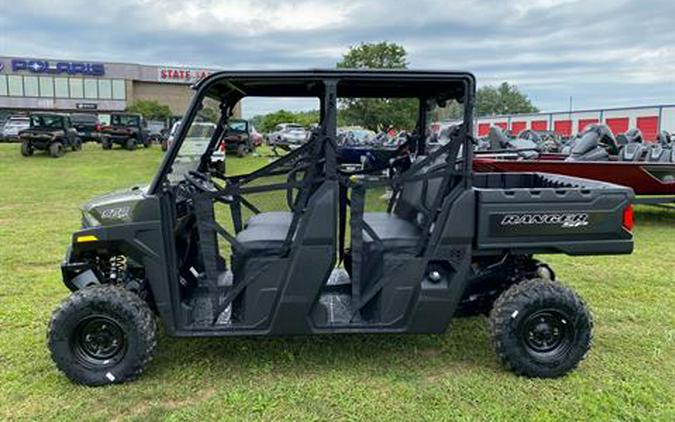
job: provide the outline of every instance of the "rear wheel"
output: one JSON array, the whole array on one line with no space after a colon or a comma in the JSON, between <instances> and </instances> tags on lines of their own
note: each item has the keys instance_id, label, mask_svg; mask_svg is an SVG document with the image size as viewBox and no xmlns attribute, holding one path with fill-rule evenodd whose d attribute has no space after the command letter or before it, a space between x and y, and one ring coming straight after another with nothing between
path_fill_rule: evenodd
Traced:
<instances>
[{"instance_id":1,"label":"rear wheel","mask_svg":"<svg viewBox=\"0 0 675 422\"><path fill-rule=\"evenodd\" d=\"M78 151L82 149L82 140L79 138L75 138L71 147L72 149L72 151Z\"/></svg>"},{"instance_id":2,"label":"rear wheel","mask_svg":"<svg viewBox=\"0 0 675 422\"><path fill-rule=\"evenodd\" d=\"M143 143L144 148L149 148L152 144L152 138L148 137Z\"/></svg>"},{"instance_id":3,"label":"rear wheel","mask_svg":"<svg viewBox=\"0 0 675 422\"><path fill-rule=\"evenodd\" d=\"M49 152L50 156L56 158L61 157L64 153L64 148L63 144L59 141L54 141L56 142L51 143L49 147Z\"/></svg>"},{"instance_id":4,"label":"rear wheel","mask_svg":"<svg viewBox=\"0 0 675 422\"><path fill-rule=\"evenodd\" d=\"M22 156L27 157L33 155L33 149L29 141L23 141L21 145L21 152Z\"/></svg>"},{"instance_id":5,"label":"rear wheel","mask_svg":"<svg viewBox=\"0 0 675 422\"><path fill-rule=\"evenodd\" d=\"M102 149L106 150L110 150L112 147L112 143L111 141L107 139L104 139L101 141Z\"/></svg>"},{"instance_id":6,"label":"rear wheel","mask_svg":"<svg viewBox=\"0 0 675 422\"><path fill-rule=\"evenodd\" d=\"M135 294L122 288L114 286L94 286L77 291L70 295L53 313L48 332L48 344L52 358L58 368L72 381L81 384L94 386L129 381L140 375L152 358L156 343L156 328L153 314L147 304Z\"/></svg>"},{"instance_id":7,"label":"rear wheel","mask_svg":"<svg viewBox=\"0 0 675 422\"><path fill-rule=\"evenodd\" d=\"M522 282L506 290L496 301L489 317L492 341L498 356L506 367L518 374L531 377L552 378L564 375L577 367L589 351L592 337L592 318L583 300L570 289L554 281L537 279Z\"/></svg>"},{"instance_id":8,"label":"rear wheel","mask_svg":"<svg viewBox=\"0 0 675 422\"><path fill-rule=\"evenodd\" d=\"M236 153L237 157L241 158L245 157L248 151L246 145L242 144L239 144L237 147Z\"/></svg>"},{"instance_id":9,"label":"rear wheel","mask_svg":"<svg viewBox=\"0 0 675 422\"><path fill-rule=\"evenodd\" d=\"M135 150L137 146L136 139L134 138L131 138L127 139L125 146L126 149L132 151L130 150Z\"/></svg>"}]
</instances>

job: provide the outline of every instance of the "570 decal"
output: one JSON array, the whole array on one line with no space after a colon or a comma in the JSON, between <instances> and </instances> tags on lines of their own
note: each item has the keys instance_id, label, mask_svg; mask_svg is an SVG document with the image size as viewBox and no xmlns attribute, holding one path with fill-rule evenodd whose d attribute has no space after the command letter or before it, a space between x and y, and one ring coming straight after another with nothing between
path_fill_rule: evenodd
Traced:
<instances>
[{"instance_id":1,"label":"570 decal","mask_svg":"<svg viewBox=\"0 0 675 422\"><path fill-rule=\"evenodd\" d=\"M565 228L573 228L587 226L589 225L589 217L587 213L534 213L532 214L508 214L504 216L500 222L500 226L535 225L556 225Z\"/></svg>"}]
</instances>

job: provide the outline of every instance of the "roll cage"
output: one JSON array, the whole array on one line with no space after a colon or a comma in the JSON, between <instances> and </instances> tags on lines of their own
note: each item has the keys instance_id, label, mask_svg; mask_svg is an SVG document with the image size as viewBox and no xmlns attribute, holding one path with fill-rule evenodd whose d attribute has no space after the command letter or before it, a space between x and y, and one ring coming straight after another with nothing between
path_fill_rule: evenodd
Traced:
<instances>
[{"instance_id":1,"label":"roll cage","mask_svg":"<svg viewBox=\"0 0 675 422\"><path fill-rule=\"evenodd\" d=\"M417 98L420 102L418 118L415 133L421 153L425 151L424 132L427 121L428 106L435 100L439 105L452 99L464 104L462 131L465 135L463 151L467 152L462 165L467 185L470 185L472 150L469 137L472 129L472 117L475 92L475 77L467 72L400 71L392 70L314 70L310 71L263 71L217 72L202 80L192 87L196 92L181 125L178 128L173 146L167 154L149 188L149 193L157 194L161 188L192 123L200 110L204 99L210 98L219 104L221 116L208 148L202 157L200 169L205 170L207 159L216 147L218 141L227 129L227 122L236 104L245 96L288 97L314 97L319 99L321 123L319 127L322 136L330 138L333 146L337 137L337 114L339 98ZM329 164L331 173L335 173L334 157Z\"/></svg>"}]
</instances>

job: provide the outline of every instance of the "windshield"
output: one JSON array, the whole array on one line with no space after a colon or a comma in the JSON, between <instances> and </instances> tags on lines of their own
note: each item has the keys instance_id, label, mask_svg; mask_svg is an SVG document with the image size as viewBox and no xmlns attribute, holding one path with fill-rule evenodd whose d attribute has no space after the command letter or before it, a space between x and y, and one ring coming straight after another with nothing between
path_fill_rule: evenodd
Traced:
<instances>
[{"instance_id":1,"label":"windshield","mask_svg":"<svg viewBox=\"0 0 675 422\"><path fill-rule=\"evenodd\" d=\"M30 117L30 127L39 127L58 128L62 127L62 117L54 115L34 115Z\"/></svg>"},{"instance_id":2,"label":"windshield","mask_svg":"<svg viewBox=\"0 0 675 422\"><path fill-rule=\"evenodd\" d=\"M242 132L246 132L247 127L246 129L247 124L246 121L232 121L228 123L228 127L230 131Z\"/></svg>"},{"instance_id":3,"label":"windshield","mask_svg":"<svg viewBox=\"0 0 675 422\"><path fill-rule=\"evenodd\" d=\"M7 126L24 126L28 124L29 120L25 118L20 118L18 119L14 118L10 118L6 123Z\"/></svg>"},{"instance_id":4,"label":"windshield","mask_svg":"<svg viewBox=\"0 0 675 422\"><path fill-rule=\"evenodd\" d=\"M116 126L139 126L139 116L135 115L111 115L111 125Z\"/></svg>"},{"instance_id":5,"label":"windshield","mask_svg":"<svg viewBox=\"0 0 675 422\"><path fill-rule=\"evenodd\" d=\"M206 151L216 129L216 124L207 120L205 116L198 115L189 125L187 132L173 163L171 172L168 176L170 182L174 183L182 180L187 173L198 170L202 156ZM181 125L176 124L176 128Z\"/></svg>"}]
</instances>

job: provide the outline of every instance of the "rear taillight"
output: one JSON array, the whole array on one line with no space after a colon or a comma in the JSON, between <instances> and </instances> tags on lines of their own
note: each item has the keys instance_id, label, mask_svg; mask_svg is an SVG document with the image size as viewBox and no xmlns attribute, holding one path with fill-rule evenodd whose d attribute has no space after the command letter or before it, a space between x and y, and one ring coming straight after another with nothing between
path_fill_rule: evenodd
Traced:
<instances>
[{"instance_id":1,"label":"rear taillight","mask_svg":"<svg viewBox=\"0 0 675 422\"><path fill-rule=\"evenodd\" d=\"M219 145L219 149L221 152L225 152L225 142L223 141L221 141Z\"/></svg>"},{"instance_id":2,"label":"rear taillight","mask_svg":"<svg viewBox=\"0 0 675 422\"><path fill-rule=\"evenodd\" d=\"M623 219L622 224L625 229L632 232L634 226L633 209L632 205L628 205L624 210L623 215Z\"/></svg>"},{"instance_id":3,"label":"rear taillight","mask_svg":"<svg viewBox=\"0 0 675 422\"><path fill-rule=\"evenodd\" d=\"M95 127L95 131L100 132L101 130L101 125L100 123L96 123Z\"/></svg>"}]
</instances>

